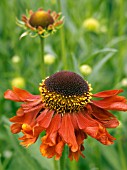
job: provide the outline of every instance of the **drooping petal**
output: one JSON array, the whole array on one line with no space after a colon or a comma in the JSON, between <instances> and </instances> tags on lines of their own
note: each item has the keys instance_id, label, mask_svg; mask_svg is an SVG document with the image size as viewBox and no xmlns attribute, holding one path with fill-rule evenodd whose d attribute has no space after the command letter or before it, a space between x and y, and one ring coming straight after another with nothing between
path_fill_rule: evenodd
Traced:
<instances>
[{"instance_id":1,"label":"drooping petal","mask_svg":"<svg viewBox=\"0 0 127 170\"><path fill-rule=\"evenodd\" d=\"M19 116L23 116L24 114L23 108L19 108L16 113L18 117Z\"/></svg>"},{"instance_id":2,"label":"drooping petal","mask_svg":"<svg viewBox=\"0 0 127 170\"><path fill-rule=\"evenodd\" d=\"M23 109L28 109L33 107L37 107L35 106L40 105L41 102L42 104L42 101L41 97L38 99L33 100L35 101L24 103L21 105ZM44 103L43 106L44 108Z\"/></svg>"},{"instance_id":3,"label":"drooping petal","mask_svg":"<svg viewBox=\"0 0 127 170\"><path fill-rule=\"evenodd\" d=\"M24 136L19 138L19 140L22 140L22 142L20 142L21 145L25 147L29 147L31 145L36 142L37 138L37 137L30 136L32 137L30 137L26 135L24 135Z\"/></svg>"},{"instance_id":4,"label":"drooping petal","mask_svg":"<svg viewBox=\"0 0 127 170\"><path fill-rule=\"evenodd\" d=\"M78 151L74 152L71 151L71 149L69 149L69 156L68 156L71 161L74 159L77 161L79 160L79 156L82 156L84 159L85 157L81 151L85 150L84 149L84 146L82 144L80 148Z\"/></svg>"},{"instance_id":5,"label":"drooping petal","mask_svg":"<svg viewBox=\"0 0 127 170\"><path fill-rule=\"evenodd\" d=\"M48 128L46 129L47 139L46 143L51 146L55 145L57 134L59 127L60 129L61 119L61 115L60 114L56 114L52 119L52 120Z\"/></svg>"},{"instance_id":6,"label":"drooping petal","mask_svg":"<svg viewBox=\"0 0 127 170\"><path fill-rule=\"evenodd\" d=\"M37 119L38 124L42 127L46 129L49 125L53 116L54 112L55 111L50 110L52 111L47 111L46 109L46 113L42 112Z\"/></svg>"},{"instance_id":7,"label":"drooping petal","mask_svg":"<svg viewBox=\"0 0 127 170\"><path fill-rule=\"evenodd\" d=\"M19 88L13 87L13 90L7 90L4 94L5 99L13 100L14 101L19 102L30 101L34 101L36 99L40 98L40 95L33 95L25 90L23 90Z\"/></svg>"},{"instance_id":8,"label":"drooping petal","mask_svg":"<svg viewBox=\"0 0 127 170\"><path fill-rule=\"evenodd\" d=\"M13 124L12 124L10 128L11 128L11 132L14 134L19 133L21 130L22 129L22 125L17 123Z\"/></svg>"},{"instance_id":9,"label":"drooping petal","mask_svg":"<svg viewBox=\"0 0 127 170\"><path fill-rule=\"evenodd\" d=\"M78 113L76 116L78 125L79 127L79 129L81 129L87 134L96 139L102 143L106 145L109 145L113 143L113 139L114 140L116 139L110 135L109 134L106 130L105 127L101 126L103 125L97 121L93 119L87 114L85 114L85 117L82 113Z\"/></svg>"},{"instance_id":10,"label":"drooping petal","mask_svg":"<svg viewBox=\"0 0 127 170\"><path fill-rule=\"evenodd\" d=\"M117 90L108 90L104 91L94 94L93 93L93 97L97 97L102 98L111 97L116 95L124 91L121 89Z\"/></svg>"},{"instance_id":11,"label":"drooping petal","mask_svg":"<svg viewBox=\"0 0 127 170\"><path fill-rule=\"evenodd\" d=\"M102 123L104 127L109 128L114 128L118 126L119 124L119 122L115 116L106 110L103 109L96 106L92 104L91 103L91 108L92 110L91 115L97 120L101 123Z\"/></svg>"},{"instance_id":12,"label":"drooping petal","mask_svg":"<svg viewBox=\"0 0 127 170\"><path fill-rule=\"evenodd\" d=\"M85 112L83 116L83 114L84 113L80 112L74 115L76 119L79 129L84 129L88 127L94 127L98 126L98 123L91 118L90 115L88 118L88 114L87 116Z\"/></svg>"},{"instance_id":13,"label":"drooping petal","mask_svg":"<svg viewBox=\"0 0 127 170\"><path fill-rule=\"evenodd\" d=\"M76 152L78 149L78 145L76 141L75 133L74 132L74 128L72 123L70 114L66 114L62 117L62 121L61 126L58 132L62 138L69 146L73 152Z\"/></svg>"},{"instance_id":14,"label":"drooping petal","mask_svg":"<svg viewBox=\"0 0 127 170\"><path fill-rule=\"evenodd\" d=\"M55 156L56 152L55 154L55 146L50 146L46 144L43 144L43 142L40 146L40 151L43 156L49 158L53 158L51 157Z\"/></svg>"},{"instance_id":15,"label":"drooping petal","mask_svg":"<svg viewBox=\"0 0 127 170\"><path fill-rule=\"evenodd\" d=\"M59 160L62 155L62 154L64 147L65 144L61 139L56 146L55 148L56 154L55 160Z\"/></svg>"},{"instance_id":16,"label":"drooping petal","mask_svg":"<svg viewBox=\"0 0 127 170\"><path fill-rule=\"evenodd\" d=\"M19 116L15 116L11 118L10 119L11 122L13 122L21 124L29 124L29 125L35 122L35 119L38 114L40 111L42 107L40 104L40 106L34 107L33 110L28 110L27 112L25 111L23 112L25 113Z\"/></svg>"},{"instance_id":17,"label":"drooping petal","mask_svg":"<svg viewBox=\"0 0 127 170\"><path fill-rule=\"evenodd\" d=\"M75 135L76 135L76 139L78 144L78 150L75 152L73 152L70 148L69 151L69 156L70 160L73 160L73 157L77 162L78 160L80 155L84 158L85 157L82 152L84 149L83 144L83 140L87 138L87 135L81 130L76 130Z\"/></svg>"},{"instance_id":18,"label":"drooping petal","mask_svg":"<svg viewBox=\"0 0 127 170\"><path fill-rule=\"evenodd\" d=\"M22 126L22 130L21 130L24 135L25 136L23 136L18 139L23 141L20 143L20 144L26 147L30 146L31 145L36 142L36 139L37 141L39 134L45 129L43 129L39 126L37 125L33 126L33 127L27 124L23 124Z\"/></svg>"},{"instance_id":19,"label":"drooping petal","mask_svg":"<svg viewBox=\"0 0 127 170\"><path fill-rule=\"evenodd\" d=\"M33 95L27 91L25 90L23 90L19 88L13 87L13 90L15 94L19 97L21 101L34 101L36 99L40 98L40 95Z\"/></svg>"},{"instance_id":20,"label":"drooping petal","mask_svg":"<svg viewBox=\"0 0 127 170\"><path fill-rule=\"evenodd\" d=\"M55 145L51 146L46 143L47 141L47 136L44 136L42 139L42 143L40 147L40 151L42 155L48 158L52 158L53 156L57 156L55 158L56 160L60 159L60 158L62 155L62 153L65 143L64 143L59 135L58 134L56 140Z\"/></svg>"},{"instance_id":21,"label":"drooping petal","mask_svg":"<svg viewBox=\"0 0 127 170\"><path fill-rule=\"evenodd\" d=\"M7 90L4 94L4 98L10 100L14 101L19 102L21 101L19 97L11 90Z\"/></svg>"},{"instance_id":22,"label":"drooping petal","mask_svg":"<svg viewBox=\"0 0 127 170\"><path fill-rule=\"evenodd\" d=\"M92 100L92 102L93 104L101 108L108 110L114 110L127 111L127 103L126 105L127 99L126 101L125 97L121 96L112 96L114 97L105 98L101 100L96 100L98 101Z\"/></svg>"}]
</instances>

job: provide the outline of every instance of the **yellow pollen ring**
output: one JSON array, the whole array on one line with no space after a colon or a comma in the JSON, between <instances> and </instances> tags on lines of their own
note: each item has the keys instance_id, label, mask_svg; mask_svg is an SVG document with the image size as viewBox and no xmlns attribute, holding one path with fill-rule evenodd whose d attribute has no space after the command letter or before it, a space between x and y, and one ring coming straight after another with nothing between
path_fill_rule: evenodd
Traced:
<instances>
[{"instance_id":1,"label":"yellow pollen ring","mask_svg":"<svg viewBox=\"0 0 127 170\"><path fill-rule=\"evenodd\" d=\"M53 110L57 113L65 114L66 113L72 113L77 112L84 109L84 107L88 102L89 104L92 97L92 93L90 92L92 89L90 84L88 84L89 88L89 91L84 93L83 95L79 96L74 95L72 96L65 96L61 94L59 94L55 92L51 92L47 89L43 79L42 83L40 83L39 88L40 94L41 92L42 101L46 104L45 106L51 110Z\"/></svg>"}]
</instances>

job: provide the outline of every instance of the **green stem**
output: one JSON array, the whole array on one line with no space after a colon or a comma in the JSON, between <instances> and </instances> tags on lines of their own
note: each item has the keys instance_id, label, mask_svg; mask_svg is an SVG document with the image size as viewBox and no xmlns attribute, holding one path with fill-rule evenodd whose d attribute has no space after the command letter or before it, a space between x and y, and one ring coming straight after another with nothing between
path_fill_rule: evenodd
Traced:
<instances>
[{"instance_id":1,"label":"green stem","mask_svg":"<svg viewBox=\"0 0 127 170\"><path fill-rule=\"evenodd\" d=\"M40 37L41 51L41 61L40 62L41 66L40 67L41 71L41 75L43 79L46 77L45 69L44 58L44 38Z\"/></svg>"},{"instance_id":2,"label":"green stem","mask_svg":"<svg viewBox=\"0 0 127 170\"><path fill-rule=\"evenodd\" d=\"M60 33L61 45L61 50L62 54L63 68L65 70L67 70L68 66L67 65L67 58L66 54L65 41L65 37L64 26L60 29ZM61 11L62 11L61 2L61 0L57 0L58 6L58 10Z\"/></svg>"},{"instance_id":3,"label":"green stem","mask_svg":"<svg viewBox=\"0 0 127 170\"><path fill-rule=\"evenodd\" d=\"M59 162L54 159L56 158L53 159L54 163L53 161L54 165L54 170L59 170L58 163Z\"/></svg>"},{"instance_id":4,"label":"green stem","mask_svg":"<svg viewBox=\"0 0 127 170\"><path fill-rule=\"evenodd\" d=\"M62 157L60 159L60 170L66 170L65 165L66 164L65 161L66 154L66 150L65 149L67 148L65 148L62 154Z\"/></svg>"},{"instance_id":5,"label":"green stem","mask_svg":"<svg viewBox=\"0 0 127 170\"><path fill-rule=\"evenodd\" d=\"M122 170L127 170L126 159L124 153L121 139L119 139L118 144L119 153L121 162L122 169L121 167Z\"/></svg>"},{"instance_id":6,"label":"green stem","mask_svg":"<svg viewBox=\"0 0 127 170\"><path fill-rule=\"evenodd\" d=\"M0 170L4 170L1 160L1 153L0 156Z\"/></svg>"},{"instance_id":7,"label":"green stem","mask_svg":"<svg viewBox=\"0 0 127 170\"><path fill-rule=\"evenodd\" d=\"M74 160L70 162L70 170L78 170L77 162Z\"/></svg>"}]
</instances>

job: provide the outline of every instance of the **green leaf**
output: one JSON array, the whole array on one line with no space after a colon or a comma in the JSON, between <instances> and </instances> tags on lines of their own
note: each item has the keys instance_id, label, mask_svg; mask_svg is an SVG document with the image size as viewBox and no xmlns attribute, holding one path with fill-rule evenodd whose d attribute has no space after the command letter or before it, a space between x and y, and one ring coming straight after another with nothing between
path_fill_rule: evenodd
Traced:
<instances>
[{"instance_id":1,"label":"green leaf","mask_svg":"<svg viewBox=\"0 0 127 170\"><path fill-rule=\"evenodd\" d=\"M114 146L108 146L106 147L102 145L99 145L99 146L101 150L103 156L104 154L105 159L107 160L114 170L120 170L121 168L120 162L119 159L120 161L118 154L118 153Z\"/></svg>"}]
</instances>

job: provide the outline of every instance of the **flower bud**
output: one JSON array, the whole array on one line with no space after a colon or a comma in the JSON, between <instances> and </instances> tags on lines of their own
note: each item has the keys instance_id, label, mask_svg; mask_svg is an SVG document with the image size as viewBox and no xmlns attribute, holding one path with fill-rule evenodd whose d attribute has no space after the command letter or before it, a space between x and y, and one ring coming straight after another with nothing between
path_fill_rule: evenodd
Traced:
<instances>
[{"instance_id":1,"label":"flower bud","mask_svg":"<svg viewBox=\"0 0 127 170\"><path fill-rule=\"evenodd\" d=\"M13 79L12 78L11 85L19 88L24 88L25 86L25 82L24 78L20 77L17 77Z\"/></svg>"},{"instance_id":2,"label":"flower bud","mask_svg":"<svg viewBox=\"0 0 127 170\"><path fill-rule=\"evenodd\" d=\"M50 54L46 54L44 57L44 63L48 65L50 65L54 63L55 61L55 56L54 56Z\"/></svg>"},{"instance_id":3,"label":"flower bud","mask_svg":"<svg viewBox=\"0 0 127 170\"><path fill-rule=\"evenodd\" d=\"M53 17L49 14L51 13L42 10L38 10L38 11L33 13L31 16L29 21L30 25L37 28L39 26L41 26L43 28L47 28L49 25L54 23Z\"/></svg>"},{"instance_id":4,"label":"flower bud","mask_svg":"<svg viewBox=\"0 0 127 170\"><path fill-rule=\"evenodd\" d=\"M83 64L85 65L81 65L79 69L80 69L80 71L83 75L87 75L91 74L92 70L92 69L89 65Z\"/></svg>"},{"instance_id":5,"label":"flower bud","mask_svg":"<svg viewBox=\"0 0 127 170\"><path fill-rule=\"evenodd\" d=\"M123 87L127 87L127 78L123 78L121 82L121 83Z\"/></svg>"},{"instance_id":6,"label":"flower bud","mask_svg":"<svg viewBox=\"0 0 127 170\"><path fill-rule=\"evenodd\" d=\"M3 152L3 156L6 158L10 158L12 156L12 152L10 150L6 150Z\"/></svg>"},{"instance_id":7,"label":"flower bud","mask_svg":"<svg viewBox=\"0 0 127 170\"><path fill-rule=\"evenodd\" d=\"M94 32L98 32L99 30L100 25L98 21L99 20L97 20L94 18L88 18L90 19L86 19L83 24L83 26L86 30Z\"/></svg>"},{"instance_id":8,"label":"flower bud","mask_svg":"<svg viewBox=\"0 0 127 170\"><path fill-rule=\"evenodd\" d=\"M15 64L19 63L21 59L20 58L18 55L16 55L12 57L12 62Z\"/></svg>"}]
</instances>

